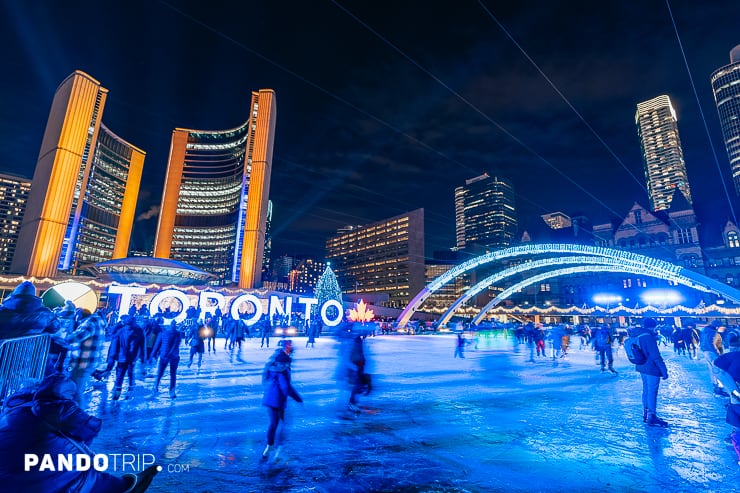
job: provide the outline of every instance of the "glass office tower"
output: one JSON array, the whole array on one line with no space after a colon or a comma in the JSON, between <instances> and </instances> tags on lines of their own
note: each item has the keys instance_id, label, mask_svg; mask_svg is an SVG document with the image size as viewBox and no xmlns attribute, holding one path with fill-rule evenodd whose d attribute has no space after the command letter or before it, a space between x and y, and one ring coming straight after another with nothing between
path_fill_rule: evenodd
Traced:
<instances>
[{"instance_id":1,"label":"glass office tower","mask_svg":"<svg viewBox=\"0 0 740 493\"><path fill-rule=\"evenodd\" d=\"M252 288L261 286L261 280L276 113L275 93L268 88L252 93L249 119L239 127L226 130L198 130L178 128L173 131L168 165L154 249L155 257L168 258L184 262L216 275L222 284L234 282L241 288Z\"/></svg>"},{"instance_id":2,"label":"glass office tower","mask_svg":"<svg viewBox=\"0 0 740 493\"><path fill-rule=\"evenodd\" d=\"M60 269L75 274L81 265L126 257L134 218L145 153L114 134L101 123L108 91L96 80L84 72L76 71L63 81L56 91L33 178L26 211L19 235L18 244L10 271L36 277L54 277Z\"/></svg>"},{"instance_id":3,"label":"glass office tower","mask_svg":"<svg viewBox=\"0 0 740 493\"><path fill-rule=\"evenodd\" d=\"M501 247L511 245L516 236L518 224L515 205L515 196L513 186L509 181L496 177L492 177L485 173L477 177L466 180L465 186L455 188L455 207L457 248L470 248L473 244L484 247Z\"/></svg>"}]
</instances>

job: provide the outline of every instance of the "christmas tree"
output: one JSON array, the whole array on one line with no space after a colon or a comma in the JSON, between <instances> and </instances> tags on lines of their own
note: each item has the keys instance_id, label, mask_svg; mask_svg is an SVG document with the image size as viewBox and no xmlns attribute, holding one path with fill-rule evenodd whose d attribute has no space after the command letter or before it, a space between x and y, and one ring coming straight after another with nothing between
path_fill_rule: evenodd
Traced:
<instances>
[{"instance_id":1,"label":"christmas tree","mask_svg":"<svg viewBox=\"0 0 740 493\"><path fill-rule=\"evenodd\" d=\"M335 300L342 304L342 294L336 276L327 262L327 267L319 278L315 288L315 296L318 300L318 305L312 306L312 319L318 319L318 307L323 306L328 300ZM339 315L334 306L327 308L327 317L332 320Z\"/></svg>"}]
</instances>

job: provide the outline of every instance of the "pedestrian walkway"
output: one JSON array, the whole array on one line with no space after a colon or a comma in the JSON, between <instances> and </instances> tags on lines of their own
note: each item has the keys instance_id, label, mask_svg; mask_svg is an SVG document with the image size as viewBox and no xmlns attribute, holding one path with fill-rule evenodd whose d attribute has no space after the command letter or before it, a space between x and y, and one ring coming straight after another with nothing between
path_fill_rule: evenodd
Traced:
<instances>
[{"instance_id":1,"label":"pedestrian walkway","mask_svg":"<svg viewBox=\"0 0 740 493\"><path fill-rule=\"evenodd\" d=\"M364 412L352 421L336 419L335 342L322 336L313 348L304 348L305 339L296 337L292 381L305 400L303 407L291 401L287 408L288 434L279 461L263 463L259 458L265 442L267 414L261 403L261 370L273 349L259 348L259 340L247 340L241 358L230 359L227 351L205 355L200 373L181 364L176 400L162 392L153 400L145 397L153 379L140 380L135 400L110 403L103 387L93 392L92 411L104 420L103 430L92 446L98 454L152 454L163 468L148 491L157 492L425 492L548 491L658 492L735 491L740 483L740 470L729 442L722 401L712 396L706 363L675 356L669 348L663 349L671 378L661 383L658 413L670 423L669 429L649 428L642 424L641 381L622 353L616 356L615 367L620 374L601 373L590 350L574 350L565 358L540 357L531 362L525 346L503 338L481 342L478 352L468 346L464 359L453 359L455 336L395 336L367 338L369 372L375 374L373 394L359 399ZM187 347L181 349L186 364Z\"/></svg>"}]
</instances>

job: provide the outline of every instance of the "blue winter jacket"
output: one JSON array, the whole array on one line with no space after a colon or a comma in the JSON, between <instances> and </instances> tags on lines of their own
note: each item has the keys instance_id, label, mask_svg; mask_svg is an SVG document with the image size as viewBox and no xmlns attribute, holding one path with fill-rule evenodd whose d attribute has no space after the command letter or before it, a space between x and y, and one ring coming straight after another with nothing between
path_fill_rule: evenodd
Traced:
<instances>
[{"instance_id":1,"label":"blue winter jacket","mask_svg":"<svg viewBox=\"0 0 740 493\"><path fill-rule=\"evenodd\" d=\"M273 360L268 363L268 367L265 371L264 380L265 389L262 402L263 406L280 409L284 409L287 405L287 398L289 396L298 402L303 402L301 397L291 384L290 361L290 357L283 352L279 352Z\"/></svg>"},{"instance_id":2,"label":"blue winter jacket","mask_svg":"<svg viewBox=\"0 0 740 493\"><path fill-rule=\"evenodd\" d=\"M29 295L11 295L0 305L0 339L15 338L46 333L56 333L60 327L59 321L52 311L43 305L40 297Z\"/></svg>"},{"instance_id":3,"label":"blue winter jacket","mask_svg":"<svg viewBox=\"0 0 740 493\"><path fill-rule=\"evenodd\" d=\"M636 371L646 374L667 378L668 374L665 363L658 348L656 338L653 332L642 327L635 327L630 334L633 338L641 335L646 334L638 339L641 349L647 358L646 362L641 365L636 365Z\"/></svg>"},{"instance_id":4,"label":"blue winter jacket","mask_svg":"<svg viewBox=\"0 0 740 493\"><path fill-rule=\"evenodd\" d=\"M144 342L144 336L143 331L136 323L133 317L124 316L120 327L112 338L108 356L108 361L114 361L124 363L133 363L137 358L141 358L143 354Z\"/></svg>"},{"instance_id":5,"label":"blue winter jacket","mask_svg":"<svg viewBox=\"0 0 740 493\"><path fill-rule=\"evenodd\" d=\"M159 356L162 360L171 360L179 357L179 348L182 338L181 333L175 327L171 327L160 332L152 350L152 355L155 357Z\"/></svg>"}]
</instances>

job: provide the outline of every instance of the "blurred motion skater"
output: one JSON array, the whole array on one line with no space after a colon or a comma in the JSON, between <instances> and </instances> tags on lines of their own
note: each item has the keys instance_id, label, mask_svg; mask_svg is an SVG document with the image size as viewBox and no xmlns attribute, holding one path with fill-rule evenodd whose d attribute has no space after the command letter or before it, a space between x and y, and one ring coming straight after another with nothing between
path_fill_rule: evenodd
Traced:
<instances>
[{"instance_id":1,"label":"blurred motion skater","mask_svg":"<svg viewBox=\"0 0 740 493\"><path fill-rule=\"evenodd\" d=\"M461 332L457 333L456 345L454 354L453 358L459 357L464 359L465 358L464 354L464 350L466 342Z\"/></svg>"},{"instance_id":2,"label":"blurred motion skater","mask_svg":"<svg viewBox=\"0 0 740 493\"><path fill-rule=\"evenodd\" d=\"M283 340L281 348L278 348L266 364L262 376L264 391L262 405L268 408L269 423L267 431L267 443L262 455L262 460L267 460L270 452L275 444L278 426L282 423L278 440L278 446L272 459L277 461L285 435L285 412L288 396L300 403L304 401L292 385L291 378L291 366L292 360L291 355L293 348L291 340Z\"/></svg>"},{"instance_id":3,"label":"blurred motion skater","mask_svg":"<svg viewBox=\"0 0 740 493\"><path fill-rule=\"evenodd\" d=\"M351 388L348 406L348 410L355 413L359 413L360 409L357 405L357 396L361 393L368 395L372 389L371 376L365 372L367 361L365 355L363 336L358 334L354 336L349 356L347 379Z\"/></svg>"},{"instance_id":4,"label":"blurred motion skater","mask_svg":"<svg viewBox=\"0 0 740 493\"><path fill-rule=\"evenodd\" d=\"M166 368L169 366L170 370L170 381L169 392L170 398L176 398L175 388L176 384L176 374L180 359L179 348L181 341L181 335L176 323L173 321L165 330L161 331L153 348L152 354L159 357L156 379L152 393L154 397L159 391L159 384Z\"/></svg>"},{"instance_id":5,"label":"blurred motion skater","mask_svg":"<svg viewBox=\"0 0 740 493\"><path fill-rule=\"evenodd\" d=\"M712 323L703 328L700 334L700 347L709 368L711 381L712 381L714 394L719 396L726 397L729 395L725 389L722 381L718 378L721 370L713 363L724 351L722 334L726 328L718 321L713 321Z\"/></svg>"},{"instance_id":6,"label":"blurred motion skater","mask_svg":"<svg viewBox=\"0 0 740 493\"><path fill-rule=\"evenodd\" d=\"M205 348L204 340L206 336L206 331L208 330L204 324L199 321L196 325L192 326L188 335L187 341L190 348L189 357L189 361L187 367L190 368L193 362L193 357L198 353L198 363L197 361L198 371L201 368L203 355Z\"/></svg>"}]
</instances>

